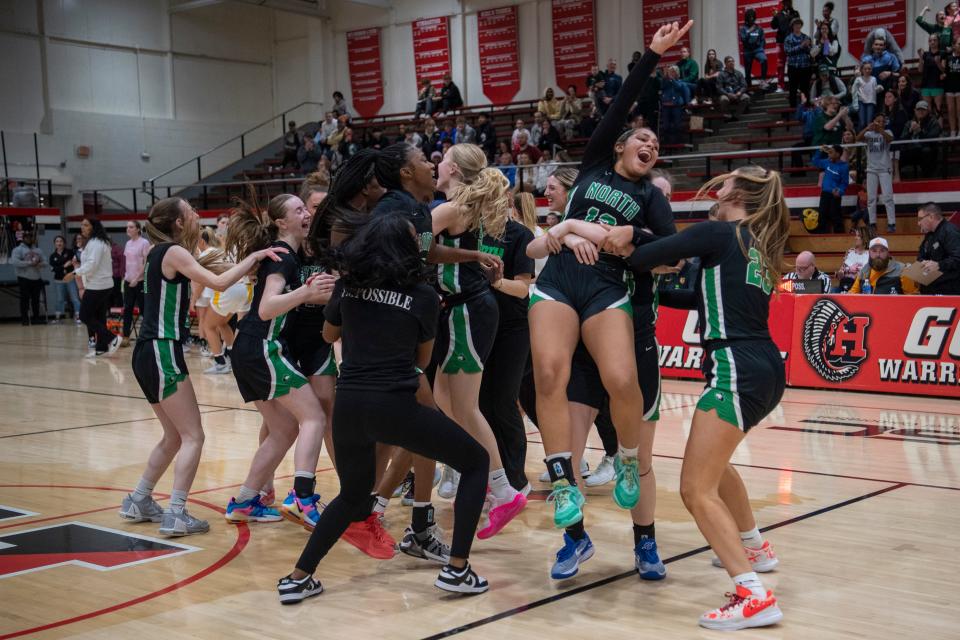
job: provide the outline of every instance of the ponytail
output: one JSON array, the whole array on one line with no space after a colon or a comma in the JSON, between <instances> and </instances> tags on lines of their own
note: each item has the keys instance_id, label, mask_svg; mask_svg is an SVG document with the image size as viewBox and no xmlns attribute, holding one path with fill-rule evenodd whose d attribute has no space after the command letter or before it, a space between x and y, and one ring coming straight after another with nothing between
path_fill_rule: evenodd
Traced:
<instances>
[{"instance_id":1,"label":"ponytail","mask_svg":"<svg viewBox=\"0 0 960 640\"><path fill-rule=\"evenodd\" d=\"M259 206L256 189L248 184L247 200L234 196L234 205L231 211L231 218L224 246L227 253L235 258L238 262L255 252L268 247L277 239L278 230L275 221L284 217L284 209L287 201L295 196L288 194L281 194L273 197L268 203L265 211Z\"/></svg>"},{"instance_id":2,"label":"ponytail","mask_svg":"<svg viewBox=\"0 0 960 640\"><path fill-rule=\"evenodd\" d=\"M148 213L145 228L146 234L151 244L175 243L180 245L192 254L195 250L199 237L199 226L183 224L181 233L177 231L176 222L182 219L185 213L184 206L190 207L186 201L178 197L169 197L161 200L154 204Z\"/></svg>"}]
</instances>

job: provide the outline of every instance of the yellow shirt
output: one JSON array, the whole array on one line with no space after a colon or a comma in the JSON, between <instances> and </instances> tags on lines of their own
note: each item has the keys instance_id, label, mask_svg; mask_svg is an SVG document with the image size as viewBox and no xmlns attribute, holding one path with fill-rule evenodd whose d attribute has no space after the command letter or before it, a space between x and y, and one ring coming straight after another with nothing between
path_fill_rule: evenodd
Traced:
<instances>
[{"instance_id":1,"label":"yellow shirt","mask_svg":"<svg viewBox=\"0 0 960 640\"><path fill-rule=\"evenodd\" d=\"M905 295L918 293L918 288L915 282L906 276L900 276L901 286ZM887 272L881 272L871 268L869 278L872 289L875 293L877 281ZM861 280L859 274L851 287L848 293L862 293L861 288Z\"/></svg>"}]
</instances>

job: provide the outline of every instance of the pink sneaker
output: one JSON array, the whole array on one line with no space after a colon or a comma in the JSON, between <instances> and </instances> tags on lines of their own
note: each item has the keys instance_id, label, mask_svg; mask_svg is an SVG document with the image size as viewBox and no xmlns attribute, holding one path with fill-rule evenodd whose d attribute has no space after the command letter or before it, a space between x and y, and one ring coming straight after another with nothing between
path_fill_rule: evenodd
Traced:
<instances>
[{"instance_id":1,"label":"pink sneaker","mask_svg":"<svg viewBox=\"0 0 960 640\"><path fill-rule=\"evenodd\" d=\"M481 539L487 539L492 537L498 533L517 515L523 510L527 503L526 497L521 492L515 492L514 496L509 500L502 502L498 501L492 494L487 495L491 505L488 515L488 524L477 532L477 537Z\"/></svg>"}]
</instances>

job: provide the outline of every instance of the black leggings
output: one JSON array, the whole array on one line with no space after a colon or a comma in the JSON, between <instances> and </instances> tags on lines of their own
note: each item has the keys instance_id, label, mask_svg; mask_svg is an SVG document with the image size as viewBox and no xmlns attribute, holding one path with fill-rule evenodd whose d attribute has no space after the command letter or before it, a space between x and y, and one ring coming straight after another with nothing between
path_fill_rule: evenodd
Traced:
<instances>
[{"instance_id":1,"label":"black leggings","mask_svg":"<svg viewBox=\"0 0 960 640\"><path fill-rule=\"evenodd\" d=\"M106 351L114 335L108 330L106 322L114 289L94 290L86 289L82 298L79 312L80 320L88 327L88 333L96 338L96 351Z\"/></svg>"},{"instance_id":2,"label":"black leggings","mask_svg":"<svg viewBox=\"0 0 960 640\"><path fill-rule=\"evenodd\" d=\"M525 415L534 425L539 430L536 408L536 393L532 361L532 356L528 353L526 360L522 379L519 391L519 403Z\"/></svg>"},{"instance_id":3,"label":"black leggings","mask_svg":"<svg viewBox=\"0 0 960 640\"><path fill-rule=\"evenodd\" d=\"M529 327L525 322L517 326L500 326L490 354L485 364L479 396L479 408L492 429L509 482L518 491L523 489L528 483L525 472L525 462L527 445L524 425L517 402L530 348Z\"/></svg>"},{"instance_id":4,"label":"black leggings","mask_svg":"<svg viewBox=\"0 0 960 640\"><path fill-rule=\"evenodd\" d=\"M133 286L127 282L123 282L123 337L128 338L131 334L133 323L133 311L134 307L138 308L142 314L144 306L144 300L143 283L142 281Z\"/></svg>"},{"instance_id":5,"label":"black leggings","mask_svg":"<svg viewBox=\"0 0 960 640\"><path fill-rule=\"evenodd\" d=\"M595 423L598 434L602 442L606 456L613 457L618 453L619 447L618 439L615 427L612 421L609 404L609 398L605 398L596 418Z\"/></svg>"},{"instance_id":6,"label":"black leggings","mask_svg":"<svg viewBox=\"0 0 960 640\"><path fill-rule=\"evenodd\" d=\"M21 320L25 325L29 321L28 310L32 311L32 317L34 322L38 322L45 319L40 317L40 299L42 290L44 285L41 279L35 280L17 276L20 299L19 301Z\"/></svg>"},{"instance_id":7,"label":"black leggings","mask_svg":"<svg viewBox=\"0 0 960 640\"><path fill-rule=\"evenodd\" d=\"M451 557L468 558L483 505L488 481L489 456L481 445L454 422L440 412L417 403L413 391L337 390L332 418L334 447L337 457L337 471L340 483L340 493L324 510L296 565L302 571L312 574L321 560L363 510L369 509L370 495L375 483L375 446L377 442L397 446L430 459L447 464L462 474L454 504L454 527L452 536Z\"/></svg>"}]
</instances>

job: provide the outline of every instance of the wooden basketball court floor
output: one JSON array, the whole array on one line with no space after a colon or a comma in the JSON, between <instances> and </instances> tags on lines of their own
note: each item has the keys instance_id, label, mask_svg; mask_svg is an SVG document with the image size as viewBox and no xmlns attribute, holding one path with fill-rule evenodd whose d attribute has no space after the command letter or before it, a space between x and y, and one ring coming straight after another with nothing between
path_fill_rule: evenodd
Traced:
<instances>
[{"instance_id":1,"label":"wooden basketball court floor","mask_svg":"<svg viewBox=\"0 0 960 640\"><path fill-rule=\"evenodd\" d=\"M403 555L378 563L343 542L334 548L317 571L327 592L298 606L281 608L276 598L275 581L291 569L307 533L288 523L234 527L222 521L222 509L243 477L255 446L260 417L241 401L232 376L203 376L198 355L188 355L208 437L191 498L190 512L211 521L211 533L164 542L153 524L127 524L116 515L120 499L135 483L161 430L132 377L129 348L112 358L85 361L85 330L71 325L28 328L0 327L0 639L29 635L43 638L315 637L334 638L517 638L716 637L695 625L699 613L720 604L730 584L724 572L711 566L709 553L678 495L680 459L700 384L666 380L662 418L655 447L658 488L657 531L669 576L660 583L641 582L632 570L630 517L612 504L611 485L588 490L587 525L598 551L573 580L556 584L547 575L561 536L549 524L537 433L531 429L527 469L538 498L500 536L475 543L472 563L491 583L490 593L472 598L449 597L432 586L438 567ZM960 546L960 404L946 400L789 389L778 410L750 434L733 459L748 486L758 520L781 558L779 569L763 578L779 595L786 620L777 627L741 632L754 638L960 638ZM336 477L325 455L321 457L317 488L330 499L336 493ZM387 512L388 529L399 538L410 512L394 499ZM450 500L435 499L439 523L449 533L452 516ZM278 472L277 490L289 488L292 463L290 455ZM600 461L598 442L591 440L588 460ZM17 546L32 548L32 556L16 555ZM169 474L157 490L170 491Z\"/></svg>"}]
</instances>

